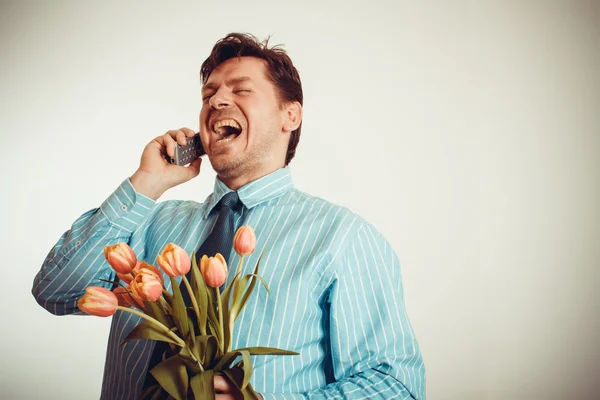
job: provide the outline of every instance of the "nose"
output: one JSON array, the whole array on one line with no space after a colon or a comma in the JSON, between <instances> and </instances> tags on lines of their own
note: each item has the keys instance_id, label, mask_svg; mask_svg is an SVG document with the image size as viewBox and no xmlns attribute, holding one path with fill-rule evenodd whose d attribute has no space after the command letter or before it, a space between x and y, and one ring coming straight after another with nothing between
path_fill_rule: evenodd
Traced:
<instances>
[{"instance_id":1,"label":"nose","mask_svg":"<svg viewBox=\"0 0 600 400\"><path fill-rule=\"evenodd\" d=\"M222 109L230 106L231 105L231 101L224 91L220 89L212 96L211 97L209 101L209 105L214 109Z\"/></svg>"}]
</instances>

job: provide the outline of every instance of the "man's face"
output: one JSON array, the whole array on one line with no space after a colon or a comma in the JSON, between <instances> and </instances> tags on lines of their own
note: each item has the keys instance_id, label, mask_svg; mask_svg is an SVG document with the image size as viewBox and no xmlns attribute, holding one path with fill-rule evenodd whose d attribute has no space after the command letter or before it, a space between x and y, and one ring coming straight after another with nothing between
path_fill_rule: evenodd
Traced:
<instances>
[{"instance_id":1,"label":"man's face","mask_svg":"<svg viewBox=\"0 0 600 400\"><path fill-rule=\"evenodd\" d=\"M274 85L267 79L265 61L254 57L241 57L228 60L220 65L212 72L202 90L203 104L200 115L200 133L203 145L215 171L226 182L234 180L251 181L267 174L283 166L289 140L289 132L284 131L285 111L281 106Z\"/></svg>"}]
</instances>

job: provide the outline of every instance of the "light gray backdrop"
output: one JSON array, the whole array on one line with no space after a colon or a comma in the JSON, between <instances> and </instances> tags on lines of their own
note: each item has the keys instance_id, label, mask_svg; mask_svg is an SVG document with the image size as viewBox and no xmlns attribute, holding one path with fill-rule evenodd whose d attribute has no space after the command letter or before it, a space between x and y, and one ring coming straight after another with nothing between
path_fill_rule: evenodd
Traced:
<instances>
[{"instance_id":1,"label":"light gray backdrop","mask_svg":"<svg viewBox=\"0 0 600 400\"><path fill-rule=\"evenodd\" d=\"M54 317L39 307L30 294L33 279L48 251L78 216L101 203L135 169L146 142L168 130L185 126L197 129L201 100L198 70L215 41L231 31L247 31L286 45L302 76L305 94L305 114L302 137L292 169L298 188L346 206L369 220L389 239L402 261L406 304L428 368L428 399L597 399L600 395L599 297L600 221L600 10L599 1L449 1L427 2L279 1L180 2L2 1L0 5L0 55L2 234L0 245L4 281L1 300L0 397L4 399L96 399L99 395L110 318ZM201 177L166 193L162 199L181 198L202 201L212 188L213 174L207 162Z\"/></svg>"}]
</instances>

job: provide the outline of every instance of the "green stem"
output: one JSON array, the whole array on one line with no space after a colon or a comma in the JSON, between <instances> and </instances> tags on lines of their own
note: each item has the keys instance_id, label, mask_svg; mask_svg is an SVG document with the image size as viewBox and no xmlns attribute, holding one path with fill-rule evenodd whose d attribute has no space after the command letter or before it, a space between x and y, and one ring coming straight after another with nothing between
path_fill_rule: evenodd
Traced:
<instances>
[{"instance_id":1,"label":"green stem","mask_svg":"<svg viewBox=\"0 0 600 400\"><path fill-rule=\"evenodd\" d=\"M230 309L235 307L236 303L239 297L239 281L241 274L244 256L240 256L237 270L234 276L233 289L233 299L230 306L228 318L229 332L230 337L227 343L227 352L231 351L232 343L231 337L233 336L233 332L235 320L235 313ZM226 301L230 301L227 298Z\"/></svg>"},{"instance_id":2,"label":"green stem","mask_svg":"<svg viewBox=\"0 0 600 400\"><path fill-rule=\"evenodd\" d=\"M121 306L117 306L117 310L118 309L122 311L131 313L145 319L164 333L170 337L175 340L180 347L184 348L186 347L186 343L166 326L159 321L151 317L146 314L135 309Z\"/></svg>"},{"instance_id":3,"label":"green stem","mask_svg":"<svg viewBox=\"0 0 600 400\"><path fill-rule=\"evenodd\" d=\"M218 325L219 332L221 339L218 344L221 351L221 354L225 354L224 351L224 339L223 316L223 312L222 305L221 296L219 288L215 288L215 289L217 300L218 315L218 319L219 327Z\"/></svg>"},{"instance_id":4,"label":"green stem","mask_svg":"<svg viewBox=\"0 0 600 400\"><path fill-rule=\"evenodd\" d=\"M202 323L200 316L199 307L193 291L192 290L191 286L186 276L182 274L182 279L187 289L190 298L192 303L192 306L197 317L198 324L201 334L202 335L206 335L206 322Z\"/></svg>"},{"instance_id":5,"label":"green stem","mask_svg":"<svg viewBox=\"0 0 600 400\"><path fill-rule=\"evenodd\" d=\"M165 296L169 303L172 303L173 297L173 295L163 287L163 291L162 291L164 296Z\"/></svg>"},{"instance_id":6,"label":"green stem","mask_svg":"<svg viewBox=\"0 0 600 400\"><path fill-rule=\"evenodd\" d=\"M165 300L163 296L162 295L159 299L163 305L166 309L166 311L170 314L172 314L172 308L166 300Z\"/></svg>"}]
</instances>

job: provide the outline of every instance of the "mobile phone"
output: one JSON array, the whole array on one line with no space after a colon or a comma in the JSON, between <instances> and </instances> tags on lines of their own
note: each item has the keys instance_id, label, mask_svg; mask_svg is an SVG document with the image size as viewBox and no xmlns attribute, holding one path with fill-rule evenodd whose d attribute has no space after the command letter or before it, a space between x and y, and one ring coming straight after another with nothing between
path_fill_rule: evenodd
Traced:
<instances>
[{"instance_id":1,"label":"mobile phone","mask_svg":"<svg viewBox=\"0 0 600 400\"><path fill-rule=\"evenodd\" d=\"M187 144L183 146L177 143L176 150L173 158L167 156L167 161L171 163L176 165L183 166L190 163L200 157L206 153L202 145L200 138L199 133L198 133L192 137L186 137Z\"/></svg>"}]
</instances>

